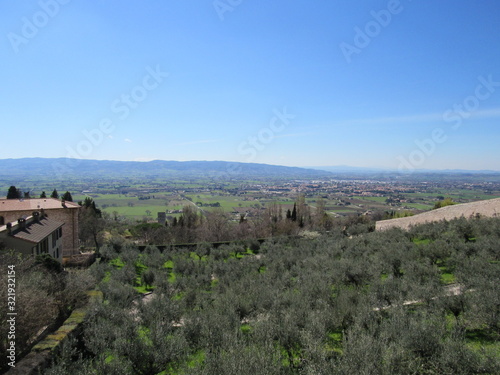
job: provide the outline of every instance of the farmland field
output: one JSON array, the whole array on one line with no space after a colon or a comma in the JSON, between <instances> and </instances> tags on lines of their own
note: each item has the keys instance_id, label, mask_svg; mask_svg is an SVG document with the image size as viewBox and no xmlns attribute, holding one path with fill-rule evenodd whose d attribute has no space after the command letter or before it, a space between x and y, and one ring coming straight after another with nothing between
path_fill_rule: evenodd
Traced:
<instances>
[{"instance_id":1,"label":"farmland field","mask_svg":"<svg viewBox=\"0 0 500 375\"><path fill-rule=\"evenodd\" d=\"M422 182L422 177L416 176L414 181L406 181L399 183L394 180L390 182L373 180L353 181L344 180L340 181L328 179L312 181L304 180L243 180L226 181L207 178L180 178L167 180L157 177L146 179L132 177L128 178L76 179L60 182L56 182L49 179L17 178L10 179L4 178L0 180L0 189L6 192L11 185L16 185L24 192L28 191L32 197L37 197L43 190L49 197L54 187L61 194L68 190L72 193L74 202L82 201L88 197L92 198L100 209L108 214L131 220L155 221L159 212L164 212L172 218L180 215L182 208L187 205L196 205L200 211L206 212L221 209L228 213L241 213L247 210L258 210L275 203L280 205L284 213L293 206L299 195L304 195L306 203L315 211L319 198L323 201L326 211L341 216L352 214L410 211L417 213L432 209L438 200L448 197L459 203L500 197L500 184L493 177L490 182L478 179L471 185L469 178L460 181L459 175L454 176L453 182L447 182L448 176L441 181L435 175L429 182Z\"/></svg>"}]
</instances>

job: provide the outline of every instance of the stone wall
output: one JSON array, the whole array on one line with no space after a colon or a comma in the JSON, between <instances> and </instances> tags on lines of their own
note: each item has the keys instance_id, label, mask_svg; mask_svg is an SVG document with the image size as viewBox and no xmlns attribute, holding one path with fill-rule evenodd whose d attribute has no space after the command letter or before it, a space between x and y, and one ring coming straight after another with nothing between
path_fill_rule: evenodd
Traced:
<instances>
[{"instance_id":1,"label":"stone wall","mask_svg":"<svg viewBox=\"0 0 500 375\"><path fill-rule=\"evenodd\" d=\"M15 367L10 368L6 373L8 375L39 375L40 371L50 364L52 357L60 351L62 346L68 339L78 337L82 332L83 328L82 326L89 307L94 303L102 300L102 293L98 291L92 291L87 293L90 296L88 304L84 308L74 310L70 316L56 331L49 334L32 348L31 352L15 364Z\"/></svg>"}]
</instances>

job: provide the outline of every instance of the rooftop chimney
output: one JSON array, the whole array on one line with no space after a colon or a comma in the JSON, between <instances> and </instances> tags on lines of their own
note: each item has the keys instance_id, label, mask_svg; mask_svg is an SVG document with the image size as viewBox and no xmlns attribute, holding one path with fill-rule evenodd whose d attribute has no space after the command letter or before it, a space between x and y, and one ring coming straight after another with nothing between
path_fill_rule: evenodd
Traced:
<instances>
[{"instance_id":1,"label":"rooftop chimney","mask_svg":"<svg viewBox=\"0 0 500 375\"><path fill-rule=\"evenodd\" d=\"M20 229L25 229L26 227L26 219L24 218L20 218L19 217L18 222Z\"/></svg>"}]
</instances>

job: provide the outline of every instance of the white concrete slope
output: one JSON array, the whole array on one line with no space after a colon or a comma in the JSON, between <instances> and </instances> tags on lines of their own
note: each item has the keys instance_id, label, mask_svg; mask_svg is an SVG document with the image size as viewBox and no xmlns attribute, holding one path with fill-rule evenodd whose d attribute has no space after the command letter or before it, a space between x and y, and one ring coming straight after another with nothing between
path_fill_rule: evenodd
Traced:
<instances>
[{"instance_id":1,"label":"white concrete slope","mask_svg":"<svg viewBox=\"0 0 500 375\"><path fill-rule=\"evenodd\" d=\"M468 218L476 216L478 214L482 217L491 217L500 216L500 198L496 198L494 199L486 200L453 205L426 212L413 216L395 219L385 220L376 222L376 230L384 230L396 227L406 230L415 225L444 220L450 220L462 217Z\"/></svg>"}]
</instances>

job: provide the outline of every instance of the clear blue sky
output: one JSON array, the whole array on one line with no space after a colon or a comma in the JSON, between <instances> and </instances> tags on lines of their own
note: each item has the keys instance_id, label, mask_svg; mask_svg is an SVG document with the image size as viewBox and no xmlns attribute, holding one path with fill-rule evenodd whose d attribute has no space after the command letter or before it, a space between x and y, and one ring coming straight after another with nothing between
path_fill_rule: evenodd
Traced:
<instances>
[{"instance_id":1,"label":"clear blue sky","mask_svg":"<svg viewBox=\"0 0 500 375\"><path fill-rule=\"evenodd\" d=\"M75 156L88 159L134 160L225 160L299 166L343 165L395 168L452 168L500 170L500 2L493 0L418 0L364 1L340 0L129 0L45 0L0 2L0 98L0 158Z\"/></svg>"}]
</instances>

